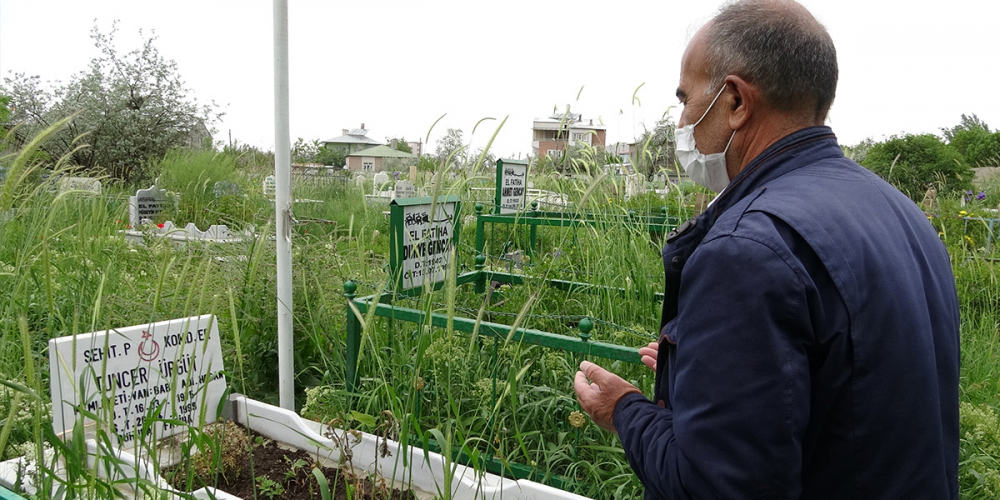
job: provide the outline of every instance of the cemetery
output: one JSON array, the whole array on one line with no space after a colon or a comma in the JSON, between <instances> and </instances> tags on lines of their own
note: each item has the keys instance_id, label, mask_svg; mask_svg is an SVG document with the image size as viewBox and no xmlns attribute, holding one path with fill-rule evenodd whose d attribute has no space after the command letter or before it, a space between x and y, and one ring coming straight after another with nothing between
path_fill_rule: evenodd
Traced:
<instances>
[{"instance_id":1,"label":"cemetery","mask_svg":"<svg viewBox=\"0 0 1000 500\"><path fill-rule=\"evenodd\" d=\"M470 498L605 498L629 496L640 488L615 449L615 438L599 430L581 413L568 384L576 365L584 358L611 367L641 387L651 385L653 375L640 362L637 348L656 338L663 289L659 250L673 228L706 208L712 196L689 184L664 181L662 191L634 174L569 177L535 172L530 162L500 158L495 169L444 179L431 176L358 175L344 184L293 175L289 237L293 265L296 371L293 408L281 406L276 387L274 256L279 242L272 219L277 203L275 174L265 169L204 183L203 192L153 184L132 191L102 186L99 179L55 176L56 189L35 190L0 226L8 234L0 274L15 298L35 287L53 299L37 302L5 332L21 340L5 343L1 359L30 359L31 377L8 387L9 411L28 407L25 418L8 418L0 427L6 452L0 461L0 486L25 498L67 498L66 482L86 483L99 496L114 490L127 497L159 490L201 498L251 498L262 491L320 499L320 491L368 491L372 495ZM971 297L996 297L989 280L1000 224L987 200L945 199L928 192L920 204L955 256L956 273L977 290ZM233 469L223 480L197 472L205 460L223 462L225 435L239 436L234 453L259 455L254 470ZM83 320L76 297L89 297ZM558 200L549 206L532 192Z\"/></svg>"},{"instance_id":2,"label":"cemetery","mask_svg":"<svg viewBox=\"0 0 1000 500\"><path fill-rule=\"evenodd\" d=\"M687 322L683 340L663 332L677 278L688 257L667 253L664 246L719 211L716 192L733 171L733 159L767 138L769 120L810 102L774 103L749 68L731 73L708 108L730 108L731 135L723 153L709 151L720 111L693 122L687 114L710 94L690 91L687 54L675 106L658 75L645 84L649 54L622 49L636 41L604 37L586 49L592 58L640 75L635 83L620 71L594 71L585 83L569 72L548 70L543 81L517 71L524 39L508 29L504 43L407 34L394 18L421 19L373 12L387 34L371 38L318 3L294 6L275 0L271 9L244 9L241 34L222 23L207 24L228 46L226 56L195 64L209 52L190 37L198 23L216 19L213 4L178 28L153 5L140 10L150 26L135 49L124 48L135 12L121 4L108 32L101 4L62 9L62 18L101 13L84 45L67 23L46 31L56 44L94 48L89 65L62 68L64 59L36 57L23 69L22 51L4 52L6 75L0 83L0 500L142 499L183 500L615 500L647 497L630 441L691 444L691 419L734 415L739 398L722 398L720 406L691 404L677 379L705 369L712 390L771 390L776 385L734 376L734 359L714 352L680 363L671 350L666 391L644 347L702 340ZM924 120L957 110L935 103L911 123L933 133L867 129L851 112L858 89L851 67L879 68L879 50L849 51L835 112L840 151L817 134L840 166L840 153L904 193L885 207L904 213L917 205L947 251L960 309L958 444L957 497L970 500L1000 499L1000 175L1000 134L973 113L951 127L935 128ZM661 411L645 430L619 435L574 383L611 395L584 361L607 369L672 413ZM676 491L723 482L735 472L646 453L649 465L685 469ZM518 25L538 48L566 41L547 16L519 16ZM680 21L708 8L694 5L684 16L637 17L636 36L655 18L661 46L674 50ZM841 217L796 227L787 238L806 254L806 227L842 239L857 222ZM25 2L3 29L19 41L35 35L20 30L50 16ZM869 242L890 243L887 234L922 235L927 248L938 245L919 212L897 233L865 233ZM725 323L728 310L688 290L685 306ZM458 54L465 64L414 74L411 67L428 67L427 54ZM910 116L893 93L878 121L894 127ZM357 53L397 55L382 66L333 56ZM836 27L838 10L811 3L822 24ZM904 290L880 290L861 305L870 313L875 299L902 299ZM796 207L822 207L815 189L794 200ZM783 296L754 290L751 297L777 309ZM589 18L566 11L568 25L585 34ZM274 68L260 62L258 38L271 45ZM742 57L743 47L716 62L715 74ZM718 439L734 456L751 443ZM758 271L743 253L725 264ZM553 114L529 120L529 108L546 111L554 97ZM818 459L807 433L803 463ZM575 100L549 95L557 88L575 90ZM815 122L830 106L818 92ZM754 196L788 195L768 184ZM838 80L820 72L811 87ZM990 121L990 102L972 100ZM777 33L809 25L795 22L775 28ZM772 145L773 157L799 153ZM330 131L352 121L361 128Z\"/></svg>"}]
</instances>

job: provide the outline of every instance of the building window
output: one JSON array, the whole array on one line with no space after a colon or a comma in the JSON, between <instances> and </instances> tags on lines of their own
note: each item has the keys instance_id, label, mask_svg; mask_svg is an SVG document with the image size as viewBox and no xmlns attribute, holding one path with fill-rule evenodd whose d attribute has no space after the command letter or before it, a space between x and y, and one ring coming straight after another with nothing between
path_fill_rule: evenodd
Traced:
<instances>
[{"instance_id":1,"label":"building window","mask_svg":"<svg viewBox=\"0 0 1000 500\"><path fill-rule=\"evenodd\" d=\"M562 150L554 149L550 149L546 151L546 156L554 158L561 158L563 153L563 151Z\"/></svg>"},{"instance_id":2,"label":"building window","mask_svg":"<svg viewBox=\"0 0 1000 500\"><path fill-rule=\"evenodd\" d=\"M362 166L363 170L367 171L371 171L374 167L374 163L372 162L363 162Z\"/></svg>"}]
</instances>

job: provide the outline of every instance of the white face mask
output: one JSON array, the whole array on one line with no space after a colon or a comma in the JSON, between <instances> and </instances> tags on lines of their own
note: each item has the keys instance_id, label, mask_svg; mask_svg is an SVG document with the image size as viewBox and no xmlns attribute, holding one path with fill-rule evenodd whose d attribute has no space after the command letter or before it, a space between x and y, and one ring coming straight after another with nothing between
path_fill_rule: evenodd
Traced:
<instances>
[{"instance_id":1,"label":"white face mask","mask_svg":"<svg viewBox=\"0 0 1000 500\"><path fill-rule=\"evenodd\" d=\"M725 84L723 86L701 118L693 124L682 127L675 132L676 156L679 162L691 179L696 183L718 193L725 189L730 181L726 165L725 155L737 131L734 130L729 142L723 152L704 155L696 147L693 128L701 122L725 89Z\"/></svg>"}]
</instances>

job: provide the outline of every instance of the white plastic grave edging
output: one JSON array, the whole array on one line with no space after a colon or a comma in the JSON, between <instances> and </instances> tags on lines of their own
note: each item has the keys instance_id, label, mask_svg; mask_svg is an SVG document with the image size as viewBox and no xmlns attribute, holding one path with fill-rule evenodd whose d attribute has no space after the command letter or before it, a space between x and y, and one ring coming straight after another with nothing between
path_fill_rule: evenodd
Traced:
<instances>
[{"instance_id":1,"label":"white plastic grave edging","mask_svg":"<svg viewBox=\"0 0 1000 500\"><path fill-rule=\"evenodd\" d=\"M390 480L395 484L436 495L445 485L444 474L448 463L442 455L411 446L405 449L398 442L383 439L371 434L361 432L359 439L347 432L353 455L351 464L360 471ZM260 402L238 394L230 395L230 403L235 405L233 417L236 421L263 435L338 464L340 453L339 445L322 434L331 430L320 423L304 419L294 412ZM472 468L452 463L452 499L460 500L585 500L585 497L527 480L512 480L488 473L481 473ZM379 445L384 442L391 454L381 459ZM346 431L334 429L338 436L344 436ZM404 467L402 461L406 452L408 467Z\"/></svg>"}]
</instances>

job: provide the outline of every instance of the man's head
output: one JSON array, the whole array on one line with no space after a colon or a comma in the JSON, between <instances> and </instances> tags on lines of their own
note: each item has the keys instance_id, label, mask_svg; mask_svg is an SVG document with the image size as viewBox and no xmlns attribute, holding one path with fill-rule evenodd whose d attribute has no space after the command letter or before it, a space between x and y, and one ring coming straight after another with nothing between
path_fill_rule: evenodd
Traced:
<instances>
[{"instance_id":1,"label":"man's head","mask_svg":"<svg viewBox=\"0 0 1000 500\"><path fill-rule=\"evenodd\" d=\"M732 178L751 159L772 143L794 130L823 123L835 96L838 71L835 47L825 28L802 6L792 0L743 0L728 4L694 36L684 53L678 96L684 106L679 126L696 123L706 110L710 111L695 131L699 149L706 153L722 151L730 137L734 139L727 160ZM717 103L709 110L709 104L725 85Z\"/></svg>"}]
</instances>

